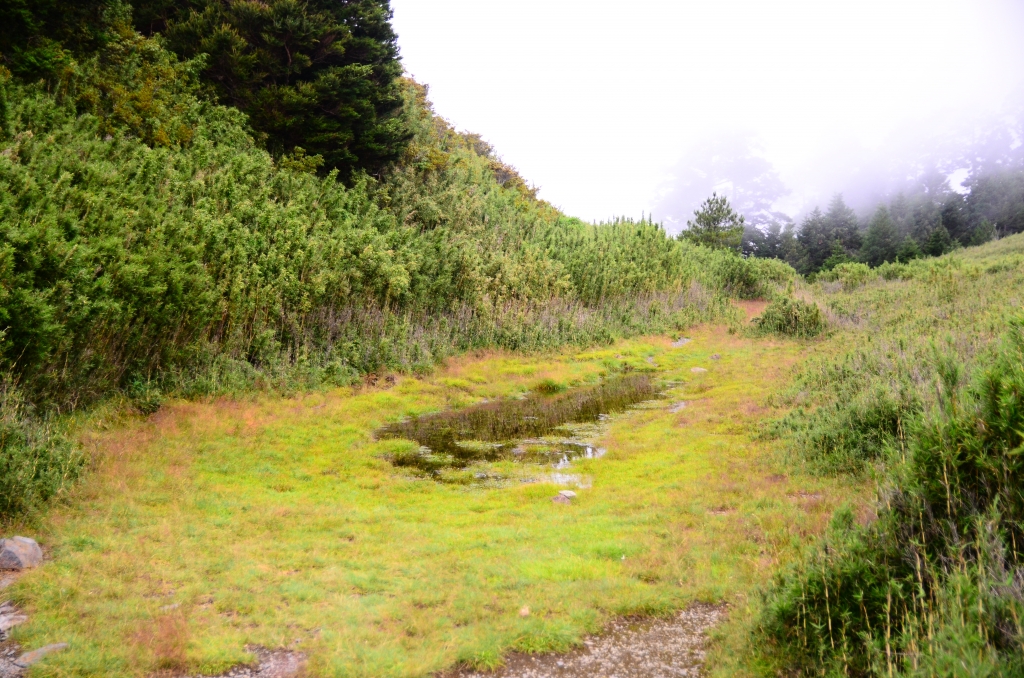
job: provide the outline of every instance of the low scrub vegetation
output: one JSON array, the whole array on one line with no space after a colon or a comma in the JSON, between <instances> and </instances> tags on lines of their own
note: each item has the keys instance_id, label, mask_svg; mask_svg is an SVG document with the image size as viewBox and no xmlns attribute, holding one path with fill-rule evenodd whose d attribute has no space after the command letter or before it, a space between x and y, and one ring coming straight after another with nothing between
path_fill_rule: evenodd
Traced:
<instances>
[{"instance_id":1,"label":"low scrub vegetation","mask_svg":"<svg viewBox=\"0 0 1024 678\"><path fill-rule=\"evenodd\" d=\"M821 474L856 476L872 469L881 484L874 517L856 521L853 512L838 512L826 537L768 587L752 645L769 665L809 675L1015 675L1021 671L1023 602L1017 581L1022 541L1018 459L1024 413L1020 395L1024 388L1024 324L1015 295L1024 281L1019 253L1024 244L1020 236L932 262L914 262L894 277L881 270L864 286L832 292L831 307L846 309L847 331L831 339L803 368L783 399L795 408L771 427Z\"/></svg>"},{"instance_id":2,"label":"low scrub vegetation","mask_svg":"<svg viewBox=\"0 0 1024 678\"><path fill-rule=\"evenodd\" d=\"M764 334L773 334L801 338L812 338L820 335L827 329L827 324L821 311L817 305L785 296L777 296L753 322L755 333Z\"/></svg>"}]
</instances>

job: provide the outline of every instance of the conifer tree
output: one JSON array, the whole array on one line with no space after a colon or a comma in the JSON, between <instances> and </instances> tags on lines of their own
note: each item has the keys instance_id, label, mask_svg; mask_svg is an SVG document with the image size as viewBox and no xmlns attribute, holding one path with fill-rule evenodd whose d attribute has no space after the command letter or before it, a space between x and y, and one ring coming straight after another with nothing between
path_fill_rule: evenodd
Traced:
<instances>
[{"instance_id":1,"label":"conifer tree","mask_svg":"<svg viewBox=\"0 0 1024 678\"><path fill-rule=\"evenodd\" d=\"M879 205L869 225L863 241L860 253L861 260L873 267L895 259L899 248L898 233L888 211L884 205Z\"/></svg>"},{"instance_id":2,"label":"conifer tree","mask_svg":"<svg viewBox=\"0 0 1024 678\"><path fill-rule=\"evenodd\" d=\"M830 242L839 241L848 254L854 254L861 248L861 240L857 216L853 209L846 205L841 194L836 194L830 203L828 211L825 216Z\"/></svg>"},{"instance_id":3,"label":"conifer tree","mask_svg":"<svg viewBox=\"0 0 1024 678\"><path fill-rule=\"evenodd\" d=\"M832 255L834 241L831 235L825 215L817 207L803 220L797 239L804 252L803 262L800 271L805 274L819 271L825 261Z\"/></svg>"},{"instance_id":4,"label":"conifer tree","mask_svg":"<svg viewBox=\"0 0 1024 678\"><path fill-rule=\"evenodd\" d=\"M940 256L953 249L954 243L949 233L941 221L930 234L922 249L925 254L931 256Z\"/></svg>"},{"instance_id":5,"label":"conifer tree","mask_svg":"<svg viewBox=\"0 0 1024 678\"><path fill-rule=\"evenodd\" d=\"M396 35L392 29L390 0L277 0L134 0L136 26L145 34L163 33L169 48L184 58L206 55L201 77L221 102L246 111L255 130L265 136L267 148L278 155L302 148L306 154L322 156L325 169L338 169L344 177L360 169L376 173L400 157L410 136L399 114L403 104L397 80L401 73Z\"/></svg>"},{"instance_id":6,"label":"conifer tree","mask_svg":"<svg viewBox=\"0 0 1024 678\"><path fill-rule=\"evenodd\" d=\"M687 228L680 235L680 239L685 239L711 248L741 250L744 228L744 217L735 212L726 197L714 193L694 213L694 219L687 222Z\"/></svg>"},{"instance_id":7,"label":"conifer tree","mask_svg":"<svg viewBox=\"0 0 1024 678\"><path fill-rule=\"evenodd\" d=\"M903 263L922 257L922 253L918 243L909 235L905 237L896 254L896 260Z\"/></svg>"}]
</instances>

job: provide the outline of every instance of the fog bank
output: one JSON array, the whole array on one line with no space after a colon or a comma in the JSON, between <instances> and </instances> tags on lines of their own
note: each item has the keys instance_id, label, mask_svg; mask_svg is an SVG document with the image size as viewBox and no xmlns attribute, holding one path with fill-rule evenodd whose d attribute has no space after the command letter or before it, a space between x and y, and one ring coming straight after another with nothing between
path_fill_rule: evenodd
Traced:
<instances>
[{"instance_id":1,"label":"fog bank","mask_svg":"<svg viewBox=\"0 0 1024 678\"><path fill-rule=\"evenodd\" d=\"M438 111L460 128L478 132L542 189L540 196L587 220L654 211L655 219L684 223L704 174L716 178L729 166L742 174L720 180L750 194L782 188L771 208L795 215L840 190L855 204L900 182L931 161L948 164L972 147L965 140L1019 112L1024 88L1024 4L1010 0L867 0L844 2L725 0L712 2L640 0L633 3L528 0L510 4L475 0L392 0L406 70L429 86ZM755 189L739 186L757 176Z\"/></svg>"}]
</instances>

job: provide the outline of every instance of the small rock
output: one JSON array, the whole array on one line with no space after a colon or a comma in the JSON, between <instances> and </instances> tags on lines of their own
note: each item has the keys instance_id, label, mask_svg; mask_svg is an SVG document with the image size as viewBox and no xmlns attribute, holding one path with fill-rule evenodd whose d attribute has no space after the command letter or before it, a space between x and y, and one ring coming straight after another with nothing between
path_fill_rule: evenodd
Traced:
<instances>
[{"instance_id":1,"label":"small rock","mask_svg":"<svg viewBox=\"0 0 1024 678\"><path fill-rule=\"evenodd\" d=\"M531 612L529 606L524 606L520 609L519 614L521 617L525 617L529 616Z\"/></svg>"},{"instance_id":2,"label":"small rock","mask_svg":"<svg viewBox=\"0 0 1024 678\"><path fill-rule=\"evenodd\" d=\"M559 492L560 496L570 499L574 499L577 495L574 491L570 490L563 490Z\"/></svg>"},{"instance_id":3,"label":"small rock","mask_svg":"<svg viewBox=\"0 0 1024 678\"><path fill-rule=\"evenodd\" d=\"M57 643L42 647L24 654L14 661L14 664L22 668L26 668L36 663L49 654L61 651L68 647L68 643Z\"/></svg>"},{"instance_id":4,"label":"small rock","mask_svg":"<svg viewBox=\"0 0 1024 678\"><path fill-rule=\"evenodd\" d=\"M0 570L20 570L37 566L42 562L43 556L42 551L37 542L27 537L16 536L10 539L0 540Z\"/></svg>"},{"instance_id":5,"label":"small rock","mask_svg":"<svg viewBox=\"0 0 1024 678\"><path fill-rule=\"evenodd\" d=\"M697 374L702 373L706 373L708 370L705 368L698 367L694 367L690 369L691 373L693 373Z\"/></svg>"},{"instance_id":6,"label":"small rock","mask_svg":"<svg viewBox=\"0 0 1024 678\"><path fill-rule=\"evenodd\" d=\"M672 347L679 348L684 346L689 343L690 343L691 339L687 338L679 338L678 340L672 343Z\"/></svg>"},{"instance_id":7,"label":"small rock","mask_svg":"<svg viewBox=\"0 0 1024 678\"><path fill-rule=\"evenodd\" d=\"M711 357L712 360L720 360L721 357L720 354L716 353L717 354L713 354Z\"/></svg>"},{"instance_id":8,"label":"small rock","mask_svg":"<svg viewBox=\"0 0 1024 678\"><path fill-rule=\"evenodd\" d=\"M159 611L163 612L170 611L180 608L180 603L174 603L159 607Z\"/></svg>"},{"instance_id":9,"label":"small rock","mask_svg":"<svg viewBox=\"0 0 1024 678\"><path fill-rule=\"evenodd\" d=\"M0 634L5 633L15 626L28 620L27 616L18 612L12 608L12 609L0 612Z\"/></svg>"},{"instance_id":10,"label":"small rock","mask_svg":"<svg viewBox=\"0 0 1024 678\"><path fill-rule=\"evenodd\" d=\"M686 408L688 403L685 401L681 401L672 405L669 411L671 413L677 413L681 411Z\"/></svg>"},{"instance_id":11,"label":"small rock","mask_svg":"<svg viewBox=\"0 0 1024 678\"><path fill-rule=\"evenodd\" d=\"M655 365L655 362L653 357L649 356L645 359L647 363L651 365Z\"/></svg>"},{"instance_id":12,"label":"small rock","mask_svg":"<svg viewBox=\"0 0 1024 678\"><path fill-rule=\"evenodd\" d=\"M552 498L552 502L560 504L571 504L571 499L560 494Z\"/></svg>"}]
</instances>

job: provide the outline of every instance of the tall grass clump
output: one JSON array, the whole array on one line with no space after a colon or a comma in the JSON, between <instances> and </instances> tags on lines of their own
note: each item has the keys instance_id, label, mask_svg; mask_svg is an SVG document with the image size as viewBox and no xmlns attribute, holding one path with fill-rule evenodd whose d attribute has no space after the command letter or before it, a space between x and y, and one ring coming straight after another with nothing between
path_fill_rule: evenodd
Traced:
<instances>
[{"instance_id":1,"label":"tall grass clump","mask_svg":"<svg viewBox=\"0 0 1024 678\"><path fill-rule=\"evenodd\" d=\"M84 458L81 452L56 425L53 420L39 417L13 383L6 379L0 386L0 518L17 514L26 514L43 507L47 502L64 494L78 477L84 465Z\"/></svg>"}]
</instances>

